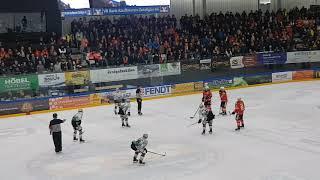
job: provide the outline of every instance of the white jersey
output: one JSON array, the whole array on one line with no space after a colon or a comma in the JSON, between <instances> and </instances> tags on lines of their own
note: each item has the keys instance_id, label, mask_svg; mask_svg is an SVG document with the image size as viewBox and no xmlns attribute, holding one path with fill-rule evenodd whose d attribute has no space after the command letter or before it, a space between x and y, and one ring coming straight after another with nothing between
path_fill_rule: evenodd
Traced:
<instances>
[{"instance_id":1,"label":"white jersey","mask_svg":"<svg viewBox=\"0 0 320 180\"><path fill-rule=\"evenodd\" d=\"M208 114L206 109L203 105L203 107L200 107L199 110L199 119L204 120L206 120L207 116L207 114Z\"/></svg>"},{"instance_id":2,"label":"white jersey","mask_svg":"<svg viewBox=\"0 0 320 180\"><path fill-rule=\"evenodd\" d=\"M121 100L123 97L123 93L120 91L116 91L113 93L113 97L114 101L121 101Z\"/></svg>"},{"instance_id":3,"label":"white jersey","mask_svg":"<svg viewBox=\"0 0 320 180\"><path fill-rule=\"evenodd\" d=\"M147 145L148 144L148 140L142 137L140 138L134 142L135 146L136 147L138 151L143 151Z\"/></svg>"},{"instance_id":4,"label":"white jersey","mask_svg":"<svg viewBox=\"0 0 320 180\"><path fill-rule=\"evenodd\" d=\"M77 113L73 116L72 121L81 121L83 116L83 112L79 112Z\"/></svg>"}]
</instances>

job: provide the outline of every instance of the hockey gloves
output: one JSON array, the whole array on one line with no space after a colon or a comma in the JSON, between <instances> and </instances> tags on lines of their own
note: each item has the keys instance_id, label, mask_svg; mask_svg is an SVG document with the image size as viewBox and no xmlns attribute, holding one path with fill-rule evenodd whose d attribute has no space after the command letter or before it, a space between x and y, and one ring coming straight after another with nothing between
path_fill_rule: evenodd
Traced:
<instances>
[{"instance_id":1,"label":"hockey gloves","mask_svg":"<svg viewBox=\"0 0 320 180\"><path fill-rule=\"evenodd\" d=\"M199 119L198 123L200 124L202 121L202 119Z\"/></svg>"}]
</instances>

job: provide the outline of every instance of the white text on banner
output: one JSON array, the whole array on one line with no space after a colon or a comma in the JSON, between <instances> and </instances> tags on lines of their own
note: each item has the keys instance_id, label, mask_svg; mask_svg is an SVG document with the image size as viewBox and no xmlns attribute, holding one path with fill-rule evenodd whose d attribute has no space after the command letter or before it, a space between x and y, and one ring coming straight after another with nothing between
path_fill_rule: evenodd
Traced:
<instances>
[{"instance_id":1,"label":"white text on banner","mask_svg":"<svg viewBox=\"0 0 320 180\"><path fill-rule=\"evenodd\" d=\"M136 79L138 78L138 74L137 67L135 66L131 67L113 68L109 69L91 70L90 73L90 75L92 83L108 82L126 80L132 79Z\"/></svg>"}]
</instances>

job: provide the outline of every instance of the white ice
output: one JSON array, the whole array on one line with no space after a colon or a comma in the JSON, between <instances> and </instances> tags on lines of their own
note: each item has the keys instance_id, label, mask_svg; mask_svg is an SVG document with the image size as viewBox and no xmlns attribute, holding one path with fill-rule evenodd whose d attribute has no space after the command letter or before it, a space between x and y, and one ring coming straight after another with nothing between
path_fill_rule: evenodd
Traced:
<instances>
[{"instance_id":1,"label":"white ice","mask_svg":"<svg viewBox=\"0 0 320 180\"><path fill-rule=\"evenodd\" d=\"M69 119L63 126L63 154L55 154L51 137L48 130L48 125L52 113L3 119L0 120L0 180L7 180L109 180L274 180L320 180L319 166L320 162L320 101L320 81L309 82L282 84L234 90L228 92L230 100L227 109L232 110L236 98L242 97L246 103L245 128L239 132L234 131L235 125L234 116L222 117L218 116L214 122L214 135L201 135L202 129L201 125L186 127L198 119L189 120L200 102L201 94L147 101L143 103L143 116L138 117L136 111L136 103L132 103L132 116L129 120L132 126L130 129L122 128L118 117L113 114L113 106L105 106L84 109L83 127L85 131L84 136L87 142L83 144L72 141L73 131L69 120L77 110L58 112L59 117ZM132 140L140 137L144 133L149 133L149 142L148 149L162 153L167 152L167 157L161 157L148 153L145 159L147 165L141 166L132 163L133 152L129 146ZM219 112L218 103L218 95L215 91L213 103L215 112Z\"/></svg>"}]
</instances>

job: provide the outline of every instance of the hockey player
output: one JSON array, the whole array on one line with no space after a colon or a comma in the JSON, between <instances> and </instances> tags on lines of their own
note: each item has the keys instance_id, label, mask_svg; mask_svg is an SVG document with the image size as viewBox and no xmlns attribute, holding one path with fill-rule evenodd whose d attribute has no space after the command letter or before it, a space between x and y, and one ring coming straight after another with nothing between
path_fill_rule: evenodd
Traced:
<instances>
[{"instance_id":1,"label":"hockey player","mask_svg":"<svg viewBox=\"0 0 320 180\"><path fill-rule=\"evenodd\" d=\"M203 104L201 104L199 110L199 119L198 123L200 124L202 121L203 128L202 135L204 135L206 131L206 126L208 123L209 127L209 134L212 134L213 130L212 132L212 122L215 117L215 115L213 114L211 109L210 108L206 108Z\"/></svg>"},{"instance_id":2,"label":"hockey player","mask_svg":"<svg viewBox=\"0 0 320 180\"><path fill-rule=\"evenodd\" d=\"M79 131L79 140L82 144L82 142L85 142L82 137L82 135L83 133L81 124L83 115L83 111L84 110L80 109L79 108L78 113L76 113L73 117L71 122L74 130L73 139L75 141L77 141L78 139L76 136L77 136L77 132Z\"/></svg>"},{"instance_id":3,"label":"hockey player","mask_svg":"<svg viewBox=\"0 0 320 180\"><path fill-rule=\"evenodd\" d=\"M126 102L128 107L127 111L127 115L130 116L131 116L130 110L131 108L131 102L129 98L126 100Z\"/></svg>"},{"instance_id":4,"label":"hockey player","mask_svg":"<svg viewBox=\"0 0 320 180\"><path fill-rule=\"evenodd\" d=\"M128 114L129 105L124 98L123 100L122 98L122 101L119 106L119 113L122 123L122 127L131 127L128 123L128 116L127 112Z\"/></svg>"},{"instance_id":5,"label":"hockey player","mask_svg":"<svg viewBox=\"0 0 320 180\"><path fill-rule=\"evenodd\" d=\"M227 105L228 99L226 91L224 87L221 87L219 91L219 95L221 100L220 109L220 114L223 115L227 115L226 111L226 107Z\"/></svg>"},{"instance_id":6,"label":"hockey player","mask_svg":"<svg viewBox=\"0 0 320 180\"><path fill-rule=\"evenodd\" d=\"M243 100L240 98L239 97L235 105L235 109L232 113L232 114L236 114L236 118L237 128L235 130L237 131L241 129L239 128L244 128L243 115L245 110L245 106Z\"/></svg>"},{"instance_id":7,"label":"hockey player","mask_svg":"<svg viewBox=\"0 0 320 180\"><path fill-rule=\"evenodd\" d=\"M113 94L114 106L115 104L114 108L114 112L117 116L118 110L118 108L121 102L122 97L123 99L122 95L123 96L119 88L117 88L115 92Z\"/></svg>"},{"instance_id":8,"label":"hockey player","mask_svg":"<svg viewBox=\"0 0 320 180\"><path fill-rule=\"evenodd\" d=\"M58 116L55 112L53 115L53 120L51 120L49 125L50 135L52 135L53 140L55 148L55 152L58 153L60 153L62 150L62 139L61 126L60 124L65 122L67 120L63 119L64 120L58 119Z\"/></svg>"},{"instance_id":9,"label":"hockey player","mask_svg":"<svg viewBox=\"0 0 320 180\"><path fill-rule=\"evenodd\" d=\"M211 102L212 94L208 85L205 85L203 93L202 102L203 102L205 107L208 108L212 109L211 108Z\"/></svg>"},{"instance_id":10,"label":"hockey player","mask_svg":"<svg viewBox=\"0 0 320 180\"><path fill-rule=\"evenodd\" d=\"M131 145L131 149L135 151L134 157L133 158L133 162L136 163L138 162L138 155L141 154L140 156L139 163L140 164L145 164L145 162L143 160L145 156L148 151L147 151L146 147L148 143L148 134L143 134L143 137L142 137L135 141L132 141Z\"/></svg>"}]
</instances>

